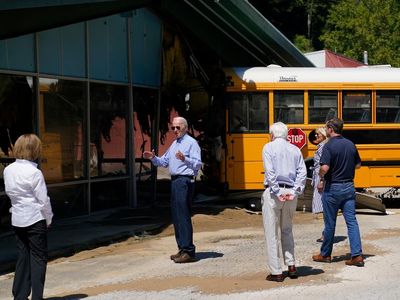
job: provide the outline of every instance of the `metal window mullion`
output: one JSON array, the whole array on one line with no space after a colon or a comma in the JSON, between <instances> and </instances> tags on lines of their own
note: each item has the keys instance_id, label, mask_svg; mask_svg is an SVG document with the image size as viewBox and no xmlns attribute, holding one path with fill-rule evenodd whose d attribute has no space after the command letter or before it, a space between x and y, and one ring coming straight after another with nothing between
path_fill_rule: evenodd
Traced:
<instances>
[{"instance_id":1,"label":"metal window mullion","mask_svg":"<svg viewBox=\"0 0 400 300\"><path fill-rule=\"evenodd\" d=\"M153 148L156 149L156 153L158 154L159 129L160 109L160 99L161 97L160 90L158 90L157 95L157 97L155 105L155 115L153 120L152 129L152 139L154 142L154 144L152 143ZM152 167L154 171L153 182L152 201L153 205L156 201L157 197L157 169L156 167L152 165Z\"/></svg>"},{"instance_id":2,"label":"metal window mullion","mask_svg":"<svg viewBox=\"0 0 400 300\"><path fill-rule=\"evenodd\" d=\"M126 27L127 25L127 44L128 66L129 97L128 110L128 123L127 142L128 144L126 148L128 153L127 154L129 175L128 188L128 206L132 208L137 207L137 194L136 181L135 150L134 128L133 124L134 120L133 118L134 108L133 100L132 63L132 53L131 32L132 18L130 15L127 19Z\"/></svg>"},{"instance_id":3,"label":"metal window mullion","mask_svg":"<svg viewBox=\"0 0 400 300\"><path fill-rule=\"evenodd\" d=\"M32 81L34 92L34 96L35 94L33 101L34 115L35 117L32 126L33 124L33 132L35 132L37 136L39 136L43 143L43 137L41 136L42 132L40 130L41 118L44 118L43 114L41 114L39 109L40 107L40 99L39 66L39 36L37 32L33 35L35 36L34 41L34 45L35 60L36 74L32 76ZM41 167L41 161L39 158L38 165L40 169Z\"/></svg>"},{"instance_id":4,"label":"metal window mullion","mask_svg":"<svg viewBox=\"0 0 400 300\"><path fill-rule=\"evenodd\" d=\"M303 93L303 123L306 125L310 124L309 123L309 92L308 90L304 90Z\"/></svg>"},{"instance_id":5,"label":"metal window mullion","mask_svg":"<svg viewBox=\"0 0 400 300\"><path fill-rule=\"evenodd\" d=\"M88 212L89 216L92 212L91 193L91 181L89 164L90 160L90 128L91 130L90 121L91 121L90 116L90 61L89 52L90 48L89 37L89 26L88 21L85 22L86 36L85 40L86 42L86 50L85 54L86 66L86 75L87 79L86 86L86 115L85 130L86 128L85 137L85 148L84 148L86 160L84 166L84 173L87 179L87 192L86 194L87 198Z\"/></svg>"},{"instance_id":6,"label":"metal window mullion","mask_svg":"<svg viewBox=\"0 0 400 300\"><path fill-rule=\"evenodd\" d=\"M152 149L156 149L156 153L158 154L158 150L160 121L161 99L161 91L159 86L157 90L157 96L155 108L155 113L153 125L152 132L152 140L154 135L154 137L155 145L152 144ZM151 164L152 166L153 185L152 198L152 203L154 204L156 200L157 196L157 184L158 168L157 168ZM160 67L160 84L161 86L162 85L163 75L163 57L161 54ZM164 28L162 26L161 30L160 39L160 45L162 45ZM154 127L155 129L154 131L153 129Z\"/></svg>"},{"instance_id":7,"label":"metal window mullion","mask_svg":"<svg viewBox=\"0 0 400 300\"><path fill-rule=\"evenodd\" d=\"M250 103L252 96L252 95L253 94L249 93L247 98L246 105L246 118L247 122L246 127L247 127L250 132L252 128L250 128Z\"/></svg>"},{"instance_id":8,"label":"metal window mullion","mask_svg":"<svg viewBox=\"0 0 400 300\"><path fill-rule=\"evenodd\" d=\"M149 150L155 149L158 156L159 140L160 117L161 103L161 92L160 87L163 81L163 63L164 63L163 59L162 50L163 34L164 30L163 25L165 23L161 23L161 30L160 39L161 51L160 68L159 67L160 73L159 75L160 83L157 89L157 97L155 107L155 112L153 125L152 132L152 140L154 143L154 145L152 141L152 148ZM152 201L153 205L156 201L157 195L157 183L158 169L151 163L152 181L153 185L152 196Z\"/></svg>"}]
</instances>

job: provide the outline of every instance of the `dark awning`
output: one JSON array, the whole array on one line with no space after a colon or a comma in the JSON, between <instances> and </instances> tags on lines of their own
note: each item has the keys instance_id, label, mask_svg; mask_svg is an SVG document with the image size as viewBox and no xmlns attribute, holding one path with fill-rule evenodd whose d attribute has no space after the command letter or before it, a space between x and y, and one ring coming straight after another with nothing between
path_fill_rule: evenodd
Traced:
<instances>
[{"instance_id":1,"label":"dark awning","mask_svg":"<svg viewBox=\"0 0 400 300\"><path fill-rule=\"evenodd\" d=\"M271 64L278 64L284 66L293 66L313 67L315 66L283 35L247 1L241 0L197 0L195 1L189 0L162 1L160 7L162 12L170 16L215 51L217 52L218 56L229 62L233 66L265 66Z\"/></svg>"},{"instance_id":2,"label":"dark awning","mask_svg":"<svg viewBox=\"0 0 400 300\"><path fill-rule=\"evenodd\" d=\"M34 1L30 0L0 0L0 39L10 38L39 31L45 30L110 15L146 6L158 1L156 0L95 0L60 0L56 1L38 0Z\"/></svg>"},{"instance_id":3,"label":"dark awning","mask_svg":"<svg viewBox=\"0 0 400 300\"><path fill-rule=\"evenodd\" d=\"M38 0L34 1L28 0L11 1L0 0L0 39L8 38L101 17L145 6L149 6L196 37L218 56L233 66L264 66L273 63L285 66L313 66L296 47L257 11L248 1L242 0L116 0L112 1L100 0L62 0L56 1Z\"/></svg>"}]
</instances>

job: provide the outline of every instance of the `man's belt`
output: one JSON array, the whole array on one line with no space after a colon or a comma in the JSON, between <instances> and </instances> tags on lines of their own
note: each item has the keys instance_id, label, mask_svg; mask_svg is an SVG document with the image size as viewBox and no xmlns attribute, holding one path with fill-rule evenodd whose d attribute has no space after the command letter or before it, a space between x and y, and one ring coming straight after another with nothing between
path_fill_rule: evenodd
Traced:
<instances>
[{"instance_id":1,"label":"man's belt","mask_svg":"<svg viewBox=\"0 0 400 300\"><path fill-rule=\"evenodd\" d=\"M193 175L171 175L171 180L174 180L182 177L191 179L192 180L196 179L195 178L195 176Z\"/></svg>"},{"instance_id":2,"label":"man's belt","mask_svg":"<svg viewBox=\"0 0 400 300\"><path fill-rule=\"evenodd\" d=\"M277 184L280 186L278 187L285 188L293 188L293 186L291 185L281 183ZM269 188L269 185L264 185L265 188Z\"/></svg>"},{"instance_id":3,"label":"man's belt","mask_svg":"<svg viewBox=\"0 0 400 300\"><path fill-rule=\"evenodd\" d=\"M341 184L353 182L353 180L351 179L347 179L349 180L341 180L329 181L325 182L328 184L337 183Z\"/></svg>"}]
</instances>

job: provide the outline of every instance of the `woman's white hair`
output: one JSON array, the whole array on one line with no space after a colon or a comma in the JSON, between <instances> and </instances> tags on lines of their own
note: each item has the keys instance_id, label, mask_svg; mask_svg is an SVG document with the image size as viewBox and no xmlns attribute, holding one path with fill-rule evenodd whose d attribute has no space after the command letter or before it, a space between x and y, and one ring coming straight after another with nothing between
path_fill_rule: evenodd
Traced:
<instances>
[{"instance_id":1,"label":"woman's white hair","mask_svg":"<svg viewBox=\"0 0 400 300\"><path fill-rule=\"evenodd\" d=\"M327 133L325 127L321 127L316 129L316 133L318 133L324 136L325 140L327 137Z\"/></svg>"},{"instance_id":2,"label":"woman's white hair","mask_svg":"<svg viewBox=\"0 0 400 300\"><path fill-rule=\"evenodd\" d=\"M286 139L288 134L288 129L286 125L284 123L280 122L277 122L271 125L269 130L270 134L272 134L274 138L282 138Z\"/></svg>"}]
</instances>

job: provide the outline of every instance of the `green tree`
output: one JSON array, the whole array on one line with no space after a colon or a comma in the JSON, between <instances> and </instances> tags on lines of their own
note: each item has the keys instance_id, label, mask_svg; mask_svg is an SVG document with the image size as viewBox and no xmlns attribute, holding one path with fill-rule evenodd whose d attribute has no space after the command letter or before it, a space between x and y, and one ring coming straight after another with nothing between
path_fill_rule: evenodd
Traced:
<instances>
[{"instance_id":1,"label":"green tree","mask_svg":"<svg viewBox=\"0 0 400 300\"><path fill-rule=\"evenodd\" d=\"M309 39L303 35L296 35L294 38L294 43L297 48L302 52L304 53L306 52L310 52L314 50Z\"/></svg>"},{"instance_id":2,"label":"green tree","mask_svg":"<svg viewBox=\"0 0 400 300\"><path fill-rule=\"evenodd\" d=\"M298 35L303 36L310 40L313 48L316 49L321 49L323 45L320 40L321 31L325 23L330 7L341 0L249 0L249 2L290 40L297 46L296 37Z\"/></svg>"},{"instance_id":3,"label":"green tree","mask_svg":"<svg viewBox=\"0 0 400 300\"><path fill-rule=\"evenodd\" d=\"M325 48L331 49L352 58L362 61L364 51L368 51L369 60L369 64L390 64L397 67L400 66L400 5L398 0L342 0L331 8L321 39Z\"/></svg>"}]
</instances>

